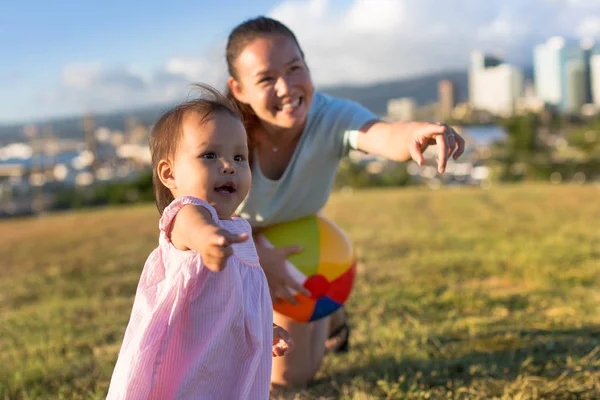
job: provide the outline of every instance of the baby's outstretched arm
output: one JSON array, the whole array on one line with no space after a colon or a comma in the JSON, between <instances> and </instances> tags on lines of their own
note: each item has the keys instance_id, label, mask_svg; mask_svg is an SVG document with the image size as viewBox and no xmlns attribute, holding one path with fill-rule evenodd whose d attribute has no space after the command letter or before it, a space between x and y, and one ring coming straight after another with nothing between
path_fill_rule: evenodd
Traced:
<instances>
[{"instance_id":1,"label":"baby's outstretched arm","mask_svg":"<svg viewBox=\"0 0 600 400\"><path fill-rule=\"evenodd\" d=\"M223 270L229 257L234 253L230 244L243 242L248 239L248 234L233 234L217 225L212 219L209 211L205 208L201 206L191 205L185 205L178 213L174 220L171 232L171 240L174 246L180 250L194 250L200 254L204 263L210 270L215 272Z\"/></svg>"},{"instance_id":2,"label":"baby's outstretched arm","mask_svg":"<svg viewBox=\"0 0 600 400\"><path fill-rule=\"evenodd\" d=\"M288 332L280 326L273 324L273 344L272 353L273 357L277 357L282 356L288 353L293 347L293 342Z\"/></svg>"}]
</instances>

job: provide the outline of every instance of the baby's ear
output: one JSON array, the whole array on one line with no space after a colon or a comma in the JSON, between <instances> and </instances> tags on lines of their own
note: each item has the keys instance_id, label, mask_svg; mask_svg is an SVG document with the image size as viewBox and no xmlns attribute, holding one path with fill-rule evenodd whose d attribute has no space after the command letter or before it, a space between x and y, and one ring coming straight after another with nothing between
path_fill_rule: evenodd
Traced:
<instances>
[{"instance_id":1,"label":"baby's ear","mask_svg":"<svg viewBox=\"0 0 600 400\"><path fill-rule=\"evenodd\" d=\"M168 160L160 160L156 168L157 174L159 178L163 185L169 189L173 190L177 188L176 185L174 173L174 170L171 164Z\"/></svg>"}]
</instances>

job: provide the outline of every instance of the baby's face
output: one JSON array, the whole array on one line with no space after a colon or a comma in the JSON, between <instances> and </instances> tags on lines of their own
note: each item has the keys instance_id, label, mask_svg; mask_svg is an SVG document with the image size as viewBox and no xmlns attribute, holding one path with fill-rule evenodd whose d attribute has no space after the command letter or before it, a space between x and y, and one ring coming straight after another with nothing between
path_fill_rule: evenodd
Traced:
<instances>
[{"instance_id":1,"label":"baby's face","mask_svg":"<svg viewBox=\"0 0 600 400\"><path fill-rule=\"evenodd\" d=\"M225 112L216 112L206 120L202 122L198 115L191 113L184 118L183 125L183 133L176 152L173 166L176 186L176 196L194 196L207 202L215 208L220 219L229 219L247 195L250 188L251 180L250 166L248 160L248 149L246 133L242 122Z\"/></svg>"}]
</instances>

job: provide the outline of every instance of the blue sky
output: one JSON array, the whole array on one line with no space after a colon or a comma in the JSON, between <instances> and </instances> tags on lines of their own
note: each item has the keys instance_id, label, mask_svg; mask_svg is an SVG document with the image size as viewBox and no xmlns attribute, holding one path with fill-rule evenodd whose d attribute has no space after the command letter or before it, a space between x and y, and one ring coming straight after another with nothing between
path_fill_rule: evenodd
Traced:
<instances>
[{"instance_id":1,"label":"blue sky","mask_svg":"<svg viewBox=\"0 0 600 400\"><path fill-rule=\"evenodd\" d=\"M51 2L38 0L3 3L0 14L0 123L23 122L50 117L76 114L87 111L101 112L167 102L185 97L190 81L203 81L222 87L226 77L223 60L225 39L231 28L247 18L262 14L280 19L295 31L305 52L317 85L369 83L448 69L466 68L470 50L502 51L509 62L529 63L531 46L557 34L575 38L600 37L600 0L368 0L240 0L106 1L100 2L65 1Z\"/></svg>"},{"instance_id":2,"label":"blue sky","mask_svg":"<svg viewBox=\"0 0 600 400\"><path fill-rule=\"evenodd\" d=\"M142 72L150 73L170 58L181 55L199 55L227 35L228 30L238 21L253 15L268 12L277 2L273 0L233 1L174 1L169 5L163 1L124 1L108 0L100 2L64 1L52 2L39 0L35 1L12 2L3 6L0 15L0 47L5 61L0 64L0 121L30 115L36 116L35 106L36 93L49 93L58 89L62 69L67 65L84 62L98 62L114 68L124 68L133 64Z\"/></svg>"}]
</instances>

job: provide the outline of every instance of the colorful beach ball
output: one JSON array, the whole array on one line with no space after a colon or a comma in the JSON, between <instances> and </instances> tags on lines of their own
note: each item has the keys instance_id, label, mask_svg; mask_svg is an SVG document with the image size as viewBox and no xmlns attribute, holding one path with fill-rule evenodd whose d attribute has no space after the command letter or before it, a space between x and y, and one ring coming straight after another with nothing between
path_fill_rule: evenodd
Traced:
<instances>
[{"instance_id":1,"label":"colorful beach ball","mask_svg":"<svg viewBox=\"0 0 600 400\"><path fill-rule=\"evenodd\" d=\"M274 247L284 247L292 245L299 245L303 248L302 252L289 256L286 267L291 275L310 292L312 296L306 296L299 293L294 294L299 305L294 305L286 301L273 304L274 310L299 322L308 322L322 318L334 312L348 299L354 282L356 270L356 257L351 242L345 233L331 221L320 215L315 215L272 226L264 230L259 238L265 246Z\"/></svg>"}]
</instances>

